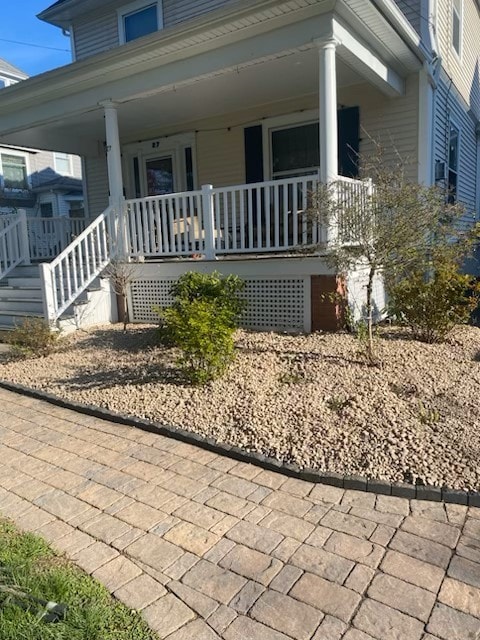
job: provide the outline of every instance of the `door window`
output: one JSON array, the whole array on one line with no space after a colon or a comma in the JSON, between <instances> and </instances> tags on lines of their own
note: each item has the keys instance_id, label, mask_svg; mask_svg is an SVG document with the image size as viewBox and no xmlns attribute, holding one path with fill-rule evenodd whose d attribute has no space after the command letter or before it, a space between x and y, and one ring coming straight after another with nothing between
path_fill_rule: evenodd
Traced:
<instances>
[{"instance_id":1,"label":"door window","mask_svg":"<svg viewBox=\"0 0 480 640\"><path fill-rule=\"evenodd\" d=\"M175 192L174 191L173 156L167 156L162 158L158 158L146 161L147 195L150 196L162 195Z\"/></svg>"}]
</instances>

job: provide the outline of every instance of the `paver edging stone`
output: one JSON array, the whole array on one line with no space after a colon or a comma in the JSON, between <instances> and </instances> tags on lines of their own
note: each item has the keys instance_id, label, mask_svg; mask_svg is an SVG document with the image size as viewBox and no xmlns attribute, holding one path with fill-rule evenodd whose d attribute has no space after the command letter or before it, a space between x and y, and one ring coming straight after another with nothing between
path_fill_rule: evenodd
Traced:
<instances>
[{"instance_id":1,"label":"paver edging stone","mask_svg":"<svg viewBox=\"0 0 480 640\"><path fill-rule=\"evenodd\" d=\"M480 507L480 491L467 491L427 485L417 485L405 483L391 483L378 479L369 479L359 476L345 475L306 468L290 463L283 463L279 460L257 452L248 452L236 446L220 443L213 439L181 428L161 424L114 412L108 409L64 399L47 392L27 387L16 383L0 380L0 388L44 401L57 406L119 424L134 427L144 431L172 438L242 462L248 463L298 479L319 484L325 484L338 487L414 499L436 501Z\"/></svg>"}]
</instances>

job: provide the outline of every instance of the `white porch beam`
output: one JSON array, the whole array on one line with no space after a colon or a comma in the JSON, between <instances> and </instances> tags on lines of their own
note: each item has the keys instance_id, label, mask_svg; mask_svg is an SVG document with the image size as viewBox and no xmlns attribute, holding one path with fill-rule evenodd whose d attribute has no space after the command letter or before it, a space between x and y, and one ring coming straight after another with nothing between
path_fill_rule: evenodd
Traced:
<instances>
[{"instance_id":1,"label":"white porch beam","mask_svg":"<svg viewBox=\"0 0 480 640\"><path fill-rule=\"evenodd\" d=\"M403 78L384 62L380 58L377 53L365 44L361 42L348 30L340 23L335 19L332 21L334 38L341 42L342 47L353 56L355 65L361 73L379 87L380 90L386 94L393 97L405 94L405 82Z\"/></svg>"},{"instance_id":2,"label":"white porch beam","mask_svg":"<svg viewBox=\"0 0 480 640\"><path fill-rule=\"evenodd\" d=\"M316 42L319 50L319 133L320 139L319 143L320 155L320 179L322 183L327 184L337 179L338 173L338 143L337 120L337 90L336 67L336 49L339 42L334 39Z\"/></svg>"}]
</instances>

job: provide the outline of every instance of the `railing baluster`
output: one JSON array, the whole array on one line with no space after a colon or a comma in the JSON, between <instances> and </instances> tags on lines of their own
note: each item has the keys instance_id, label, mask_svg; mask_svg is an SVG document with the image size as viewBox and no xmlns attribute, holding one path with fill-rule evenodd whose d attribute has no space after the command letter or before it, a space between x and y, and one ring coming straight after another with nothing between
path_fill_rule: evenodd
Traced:
<instances>
[{"instance_id":1,"label":"railing baluster","mask_svg":"<svg viewBox=\"0 0 480 640\"><path fill-rule=\"evenodd\" d=\"M284 248L289 247L289 221L288 198L288 183L286 183L282 186L283 192L283 240Z\"/></svg>"},{"instance_id":2,"label":"railing baluster","mask_svg":"<svg viewBox=\"0 0 480 640\"><path fill-rule=\"evenodd\" d=\"M248 223L248 248L253 249L254 242L253 241L253 192L251 187L247 187L247 201Z\"/></svg>"},{"instance_id":3,"label":"railing baluster","mask_svg":"<svg viewBox=\"0 0 480 640\"><path fill-rule=\"evenodd\" d=\"M298 246L298 225L299 217L298 194L298 183L291 184L292 215L292 219L293 233L292 242L293 246Z\"/></svg>"}]
</instances>

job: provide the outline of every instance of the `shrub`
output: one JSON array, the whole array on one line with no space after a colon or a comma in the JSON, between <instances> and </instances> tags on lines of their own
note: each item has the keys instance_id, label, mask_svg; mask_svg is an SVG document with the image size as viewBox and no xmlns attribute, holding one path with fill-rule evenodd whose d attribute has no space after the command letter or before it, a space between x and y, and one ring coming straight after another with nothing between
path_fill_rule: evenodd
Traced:
<instances>
[{"instance_id":1,"label":"shrub","mask_svg":"<svg viewBox=\"0 0 480 640\"><path fill-rule=\"evenodd\" d=\"M172 306L160 312L162 320L161 337L182 350L178 363L189 381L195 384L203 384L222 375L234 356L234 334L238 320L245 303L238 295L245 285L237 276L229 276L223 279L218 273L208 274L189 272L181 277L171 288L171 292L174 297L174 302Z\"/></svg>"},{"instance_id":2,"label":"shrub","mask_svg":"<svg viewBox=\"0 0 480 640\"><path fill-rule=\"evenodd\" d=\"M468 322L472 312L478 304L480 287L471 276L460 273L457 263L449 257L439 256L429 263L430 274L420 265L390 287L390 311L403 324L409 327L416 338L428 343L438 342L444 339L456 324Z\"/></svg>"},{"instance_id":3,"label":"shrub","mask_svg":"<svg viewBox=\"0 0 480 640\"><path fill-rule=\"evenodd\" d=\"M171 287L170 292L173 296L176 302L192 302L196 300L214 302L217 307L222 307L230 317L231 325L236 327L240 316L245 307L245 301L238 295L244 288L244 283L238 276L230 275L223 277L217 271L210 274L205 274L197 272L188 272L179 278Z\"/></svg>"},{"instance_id":4,"label":"shrub","mask_svg":"<svg viewBox=\"0 0 480 640\"><path fill-rule=\"evenodd\" d=\"M213 301L201 300L195 300L191 303L183 301L165 310L164 317L168 334L176 346L182 350L182 355L177 362L190 382L197 384L203 384L220 376L233 359L234 345L233 335L236 329L231 326L231 315Z\"/></svg>"},{"instance_id":5,"label":"shrub","mask_svg":"<svg viewBox=\"0 0 480 640\"><path fill-rule=\"evenodd\" d=\"M59 336L58 332L52 329L46 321L40 318L26 318L21 324L15 327L8 337L8 342L12 345L14 352L24 357L41 357L46 356L53 352L57 344Z\"/></svg>"}]
</instances>

